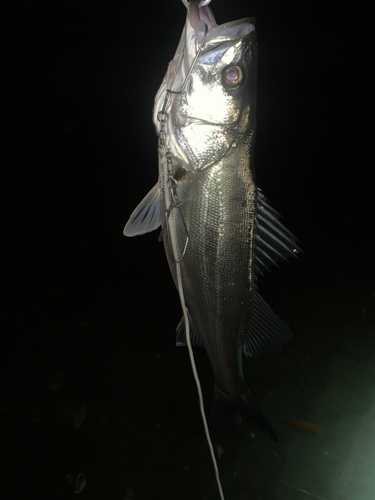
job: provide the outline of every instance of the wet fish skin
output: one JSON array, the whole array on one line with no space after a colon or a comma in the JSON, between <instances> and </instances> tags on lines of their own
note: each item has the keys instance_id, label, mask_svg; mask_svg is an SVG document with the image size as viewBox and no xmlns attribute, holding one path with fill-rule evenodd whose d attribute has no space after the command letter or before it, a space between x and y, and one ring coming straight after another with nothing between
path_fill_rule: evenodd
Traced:
<instances>
[{"instance_id":1,"label":"wet fish skin","mask_svg":"<svg viewBox=\"0 0 375 500\"><path fill-rule=\"evenodd\" d=\"M214 400L211 413L211 431L215 434L225 433L245 419L250 420L273 439L278 438L257 407L244 380L242 364L243 350L247 356L255 356L275 349L291 338L292 334L288 326L278 318L260 296L257 289L257 275L271 263L295 254L298 249L295 239L282 224L255 184L254 151L256 128L256 77L257 51L256 34L253 19L243 19L217 27L210 7L191 2L188 8L187 21L175 56L155 100L154 121L159 132L158 114L165 104L166 89L171 88L181 93L171 95L166 107L167 121L165 125L166 143L159 147L159 183L133 213L124 231L129 236L143 233L162 225L165 250L172 275L177 286L175 262L167 232L174 235L180 255L184 255L180 265L185 299L191 325L191 338L194 345L204 345L215 376ZM167 171L172 168L179 208L170 210L172 202ZM202 18L208 25L209 31L190 74L191 65L203 41ZM184 325L181 321L178 327L177 345L186 345ZM172 162L167 162L164 146L171 152ZM168 229L163 215L168 212ZM232 76L240 78L232 85ZM184 254L187 232L189 241ZM185 75L190 75L184 87Z\"/></svg>"}]
</instances>

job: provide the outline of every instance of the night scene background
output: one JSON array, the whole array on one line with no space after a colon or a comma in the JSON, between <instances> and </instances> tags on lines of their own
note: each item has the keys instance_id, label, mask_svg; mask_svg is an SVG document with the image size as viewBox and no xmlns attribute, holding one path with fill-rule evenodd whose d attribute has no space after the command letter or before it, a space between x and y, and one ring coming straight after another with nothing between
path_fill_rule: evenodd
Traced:
<instances>
[{"instance_id":1,"label":"night scene background","mask_svg":"<svg viewBox=\"0 0 375 500\"><path fill-rule=\"evenodd\" d=\"M81 498L121 500L219 499L186 348L176 348L174 330L182 314L157 231L131 240L121 234L132 210L157 180L157 139L151 115L155 95L176 48L187 12L180 0L138 1L11 1L0 4L1 116L1 301L0 484L1 498L27 500ZM257 183L283 217L282 222L296 235L305 254L264 276L259 284L262 295L278 315L290 324L295 337L278 352L245 361L245 376L251 391L280 438L277 445L246 423L222 442L219 464L226 500L288 500L369 500L375 497L375 353L374 208L373 185L375 120L374 91L374 20L368 3L347 1L212 0L211 6L218 23L256 15L259 46L256 155ZM212 400L213 376L204 349L194 349L208 411Z\"/></svg>"}]
</instances>

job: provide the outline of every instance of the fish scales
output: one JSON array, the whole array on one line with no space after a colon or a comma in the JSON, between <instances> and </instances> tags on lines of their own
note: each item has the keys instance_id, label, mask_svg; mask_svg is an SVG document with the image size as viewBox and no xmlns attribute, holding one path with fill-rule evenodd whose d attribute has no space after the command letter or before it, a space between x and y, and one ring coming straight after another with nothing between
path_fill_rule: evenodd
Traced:
<instances>
[{"instance_id":1,"label":"fish scales","mask_svg":"<svg viewBox=\"0 0 375 500\"><path fill-rule=\"evenodd\" d=\"M242 387L242 369L238 370L241 365L241 352L243 332L254 286L254 263L256 204L256 191L250 166L249 146L238 146L220 162L197 173L192 180L180 181L176 190L190 238L181 266L185 300L192 322L201 335L219 386L225 392L231 393ZM187 235L182 224L178 224L179 214L175 210L175 219L172 223L177 235L178 246L181 252ZM168 260L173 276L176 270L173 261L169 256ZM167 242L165 248L168 256L169 247ZM195 203L187 203L194 198Z\"/></svg>"},{"instance_id":2,"label":"fish scales","mask_svg":"<svg viewBox=\"0 0 375 500\"><path fill-rule=\"evenodd\" d=\"M171 273L178 289L176 259L180 260L183 294L189 317L191 344L205 348L215 376L214 398L211 413L211 430L215 435L227 432L246 418L272 438L277 439L273 430L258 408L244 380L242 364L243 351L247 357L258 356L276 349L293 336L289 328L258 295L258 277L269 267L299 252L296 238L279 222L279 215L271 206L255 183L254 150L256 131L256 94L257 48L254 19L246 18L218 26L208 3L194 0L187 4L187 20L175 55L155 99L154 121L159 138L159 180L134 211L124 229L124 235L131 236L146 233L162 226L164 246ZM177 328L177 345L187 345L183 318Z\"/></svg>"}]
</instances>

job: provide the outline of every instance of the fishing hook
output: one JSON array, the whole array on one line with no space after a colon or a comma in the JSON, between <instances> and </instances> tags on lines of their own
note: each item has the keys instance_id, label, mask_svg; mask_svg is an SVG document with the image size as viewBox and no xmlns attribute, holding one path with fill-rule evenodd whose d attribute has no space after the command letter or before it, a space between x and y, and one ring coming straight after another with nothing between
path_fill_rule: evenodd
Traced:
<instances>
[{"instance_id":1,"label":"fishing hook","mask_svg":"<svg viewBox=\"0 0 375 500\"><path fill-rule=\"evenodd\" d=\"M206 23L204 23L205 25L205 32L203 38L196 55L192 63L183 83L179 91L174 91L170 89L165 90L170 93L177 94L181 94L184 89L197 61L199 57L207 36L208 31L208 27ZM176 73L177 75L177 70L178 70L181 63L183 52L182 55L181 55ZM163 109L165 109L165 104L164 102Z\"/></svg>"}]
</instances>

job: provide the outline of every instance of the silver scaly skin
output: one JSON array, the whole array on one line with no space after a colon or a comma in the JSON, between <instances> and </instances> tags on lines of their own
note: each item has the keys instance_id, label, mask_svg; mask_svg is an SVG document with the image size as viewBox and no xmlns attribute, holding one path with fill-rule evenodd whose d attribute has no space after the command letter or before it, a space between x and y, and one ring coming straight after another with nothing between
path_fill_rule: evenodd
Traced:
<instances>
[{"instance_id":1,"label":"silver scaly skin","mask_svg":"<svg viewBox=\"0 0 375 500\"><path fill-rule=\"evenodd\" d=\"M278 215L256 187L254 165L257 48L254 21L248 18L217 26L208 2L192 1L188 6L187 20L174 58L155 99L154 121L159 137L159 181L132 214L124 232L128 236L145 233L162 225L165 250L170 268L176 284L175 260L171 254L171 234L175 237L181 262L183 290L189 315L192 345L205 346L216 380L210 427L214 435L226 432L246 418L276 440L275 434L257 407L244 381L242 366L243 350L247 356L256 356L276 349L292 336L288 326L278 318L260 296L257 290L257 275L269 266L297 252L296 240L278 220ZM177 345L186 345L185 329L183 319L177 327Z\"/></svg>"}]
</instances>

